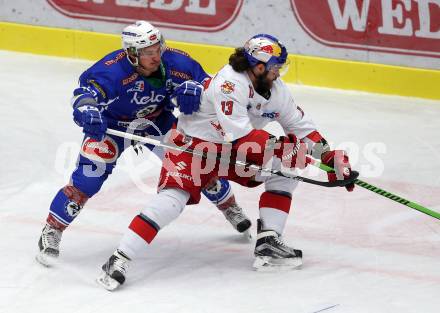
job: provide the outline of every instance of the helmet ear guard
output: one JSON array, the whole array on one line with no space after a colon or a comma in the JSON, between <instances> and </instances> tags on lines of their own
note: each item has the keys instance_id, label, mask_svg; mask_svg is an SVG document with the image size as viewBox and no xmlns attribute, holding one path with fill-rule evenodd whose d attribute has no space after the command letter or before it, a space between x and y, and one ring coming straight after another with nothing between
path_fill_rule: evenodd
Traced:
<instances>
[{"instance_id":1,"label":"helmet ear guard","mask_svg":"<svg viewBox=\"0 0 440 313\"><path fill-rule=\"evenodd\" d=\"M161 54L165 51L166 47L165 43L164 38L158 29L149 23L145 21L138 21L133 24L127 26L123 29L122 34L122 48L126 51L129 62L134 66L138 66L139 62L139 50L151 46L155 44L160 43Z\"/></svg>"},{"instance_id":2,"label":"helmet ear guard","mask_svg":"<svg viewBox=\"0 0 440 313\"><path fill-rule=\"evenodd\" d=\"M288 70L289 61L287 57L288 55L287 50L283 44L276 38L270 35L266 34L259 34L254 36L246 42L244 46L246 58L251 66L255 66L259 63L264 63L267 71L273 70L279 72L280 76L283 76Z\"/></svg>"}]
</instances>

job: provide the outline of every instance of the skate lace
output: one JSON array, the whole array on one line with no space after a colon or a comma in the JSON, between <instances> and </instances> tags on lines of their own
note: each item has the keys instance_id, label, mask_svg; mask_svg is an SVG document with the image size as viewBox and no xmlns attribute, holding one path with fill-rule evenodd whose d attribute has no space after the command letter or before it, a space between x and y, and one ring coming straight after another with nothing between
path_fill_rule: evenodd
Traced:
<instances>
[{"instance_id":1,"label":"skate lace","mask_svg":"<svg viewBox=\"0 0 440 313\"><path fill-rule=\"evenodd\" d=\"M47 229L44 233L44 238L46 243L48 247L58 249L60 241L61 241L61 236L62 232L52 227L47 227Z\"/></svg>"},{"instance_id":2,"label":"skate lace","mask_svg":"<svg viewBox=\"0 0 440 313\"><path fill-rule=\"evenodd\" d=\"M122 274L126 274L127 271L129 266L129 261L125 259L120 257L116 257L114 262L113 265L113 269L118 271L122 273Z\"/></svg>"},{"instance_id":3,"label":"skate lace","mask_svg":"<svg viewBox=\"0 0 440 313\"><path fill-rule=\"evenodd\" d=\"M224 211L224 212L226 216L229 220L232 220L238 222L244 219L245 217L243 213L241 208L235 204L234 204Z\"/></svg>"},{"instance_id":4,"label":"skate lace","mask_svg":"<svg viewBox=\"0 0 440 313\"><path fill-rule=\"evenodd\" d=\"M287 246L284 242L281 237L275 237L275 242L279 245L285 248L291 249L291 248Z\"/></svg>"}]
</instances>

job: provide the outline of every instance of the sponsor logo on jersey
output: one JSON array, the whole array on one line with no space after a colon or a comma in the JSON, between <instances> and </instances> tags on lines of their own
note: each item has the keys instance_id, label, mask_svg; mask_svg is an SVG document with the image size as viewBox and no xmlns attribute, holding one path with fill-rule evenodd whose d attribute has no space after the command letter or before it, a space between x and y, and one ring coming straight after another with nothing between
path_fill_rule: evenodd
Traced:
<instances>
[{"instance_id":1,"label":"sponsor logo on jersey","mask_svg":"<svg viewBox=\"0 0 440 313\"><path fill-rule=\"evenodd\" d=\"M260 115L264 118L274 119L279 117L280 113L278 112L265 112Z\"/></svg>"},{"instance_id":2,"label":"sponsor logo on jersey","mask_svg":"<svg viewBox=\"0 0 440 313\"><path fill-rule=\"evenodd\" d=\"M123 52L121 52L113 59L109 60L105 62L105 65L109 66L114 64L118 62L126 56L126 54L124 50Z\"/></svg>"},{"instance_id":3,"label":"sponsor logo on jersey","mask_svg":"<svg viewBox=\"0 0 440 313\"><path fill-rule=\"evenodd\" d=\"M178 70L170 70L170 75L184 80L192 80L192 76L184 72L176 71Z\"/></svg>"},{"instance_id":4,"label":"sponsor logo on jersey","mask_svg":"<svg viewBox=\"0 0 440 313\"><path fill-rule=\"evenodd\" d=\"M229 26L235 19L238 15L243 4L243 0L208 0L201 1L165 0L97 0L90 1L84 0L47 0L47 2L59 12L71 18L76 18L94 20L99 20L118 23L130 23L140 20L146 20L158 27L162 27L193 30L204 32L214 32L219 31Z\"/></svg>"},{"instance_id":5,"label":"sponsor logo on jersey","mask_svg":"<svg viewBox=\"0 0 440 313\"><path fill-rule=\"evenodd\" d=\"M184 162L182 161L178 161L180 162L177 162L175 167L177 171L179 171L184 170L187 166L188 165Z\"/></svg>"},{"instance_id":6,"label":"sponsor logo on jersey","mask_svg":"<svg viewBox=\"0 0 440 313\"><path fill-rule=\"evenodd\" d=\"M131 88L127 90L127 94L129 92L143 92L145 88L145 84L143 80L138 80L140 81L136 81L134 87Z\"/></svg>"},{"instance_id":7,"label":"sponsor logo on jersey","mask_svg":"<svg viewBox=\"0 0 440 313\"><path fill-rule=\"evenodd\" d=\"M187 53L181 50L169 47L166 47L166 50L178 53L188 57L189 57L191 56Z\"/></svg>"},{"instance_id":8,"label":"sponsor logo on jersey","mask_svg":"<svg viewBox=\"0 0 440 313\"><path fill-rule=\"evenodd\" d=\"M235 84L229 81L225 81L221 86L221 89L222 93L227 94L229 94L233 92L235 88Z\"/></svg>"},{"instance_id":9,"label":"sponsor logo on jersey","mask_svg":"<svg viewBox=\"0 0 440 313\"><path fill-rule=\"evenodd\" d=\"M373 51L434 57L440 58L440 31L439 27L440 15L440 2L436 0L418 0L414 1L406 0L341 0L291 0L291 4L295 17L301 26L309 36L318 42L326 46Z\"/></svg>"},{"instance_id":10,"label":"sponsor logo on jersey","mask_svg":"<svg viewBox=\"0 0 440 313\"><path fill-rule=\"evenodd\" d=\"M166 175L168 177L178 177L182 179L187 179L185 180L193 181L193 178L189 175L178 172L167 172Z\"/></svg>"},{"instance_id":11,"label":"sponsor logo on jersey","mask_svg":"<svg viewBox=\"0 0 440 313\"><path fill-rule=\"evenodd\" d=\"M224 137L225 135L225 133L221 125L217 120L217 122L211 121L210 122L210 123L213 127L220 135Z\"/></svg>"},{"instance_id":12,"label":"sponsor logo on jersey","mask_svg":"<svg viewBox=\"0 0 440 313\"><path fill-rule=\"evenodd\" d=\"M137 79L139 75L137 74L139 73L133 73L133 74L129 76L129 77L122 80L122 83L124 86L130 83L131 83Z\"/></svg>"},{"instance_id":13,"label":"sponsor logo on jersey","mask_svg":"<svg viewBox=\"0 0 440 313\"><path fill-rule=\"evenodd\" d=\"M115 161L118 155L118 148L116 143L111 137L107 136L100 142L96 140L89 137L86 138L82 145L80 153L83 156L91 160L108 163L111 163Z\"/></svg>"},{"instance_id":14,"label":"sponsor logo on jersey","mask_svg":"<svg viewBox=\"0 0 440 313\"><path fill-rule=\"evenodd\" d=\"M153 89L150 94L151 95L144 96L140 96L137 91L134 92L132 100L131 99L130 103L134 103L138 105L145 105L149 104L158 103L162 102L165 98L165 95L161 94L156 94L156 93Z\"/></svg>"}]
</instances>

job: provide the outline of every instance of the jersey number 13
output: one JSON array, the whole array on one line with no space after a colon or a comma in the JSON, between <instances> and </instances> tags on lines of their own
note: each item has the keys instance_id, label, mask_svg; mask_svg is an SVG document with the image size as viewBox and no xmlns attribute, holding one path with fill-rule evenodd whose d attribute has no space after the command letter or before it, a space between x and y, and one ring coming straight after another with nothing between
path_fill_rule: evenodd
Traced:
<instances>
[{"instance_id":1,"label":"jersey number 13","mask_svg":"<svg viewBox=\"0 0 440 313\"><path fill-rule=\"evenodd\" d=\"M233 101L229 100L227 101L221 101L222 111L223 111L225 115L230 115L232 114L233 106Z\"/></svg>"}]
</instances>

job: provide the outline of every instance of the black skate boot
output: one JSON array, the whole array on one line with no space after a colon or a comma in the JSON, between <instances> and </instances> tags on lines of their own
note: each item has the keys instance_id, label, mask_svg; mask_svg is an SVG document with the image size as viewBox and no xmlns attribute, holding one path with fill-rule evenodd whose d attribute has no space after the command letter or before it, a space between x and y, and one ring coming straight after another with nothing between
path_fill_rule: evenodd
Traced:
<instances>
[{"instance_id":1,"label":"black skate boot","mask_svg":"<svg viewBox=\"0 0 440 313\"><path fill-rule=\"evenodd\" d=\"M36 260L43 265L48 267L54 265L55 262L59 255L59 247L62 235L62 230L56 228L48 224L46 224L42 231L38 244L39 250L39 254L36 255Z\"/></svg>"},{"instance_id":2,"label":"black skate boot","mask_svg":"<svg viewBox=\"0 0 440 313\"><path fill-rule=\"evenodd\" d=\"M122 251L116 250L112 256L109 259L102 267L103 272L97 279L97 283L104 287L106 289L110 291L114 290L125 282L125 276L131 260L125 255Z\"/></svg>"},{"instance_id":3,"label":"black skate boot","mask_svg":"<svg viewBox=\"0 0 440 313\"><path fill-rule=\"evenodd\" d=\"M262 230L262 224L260 220L257 220L257 240L254 254L256 258L253 265L255 270L262 271L288 270L300 267L302 264L302 251L294 249L286 245L282 240L280 236L277 232L270 230Z\"/></svg>"}]
</instances>

